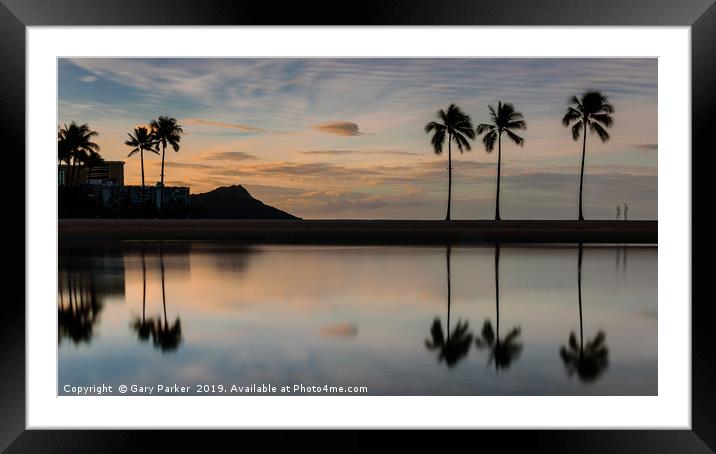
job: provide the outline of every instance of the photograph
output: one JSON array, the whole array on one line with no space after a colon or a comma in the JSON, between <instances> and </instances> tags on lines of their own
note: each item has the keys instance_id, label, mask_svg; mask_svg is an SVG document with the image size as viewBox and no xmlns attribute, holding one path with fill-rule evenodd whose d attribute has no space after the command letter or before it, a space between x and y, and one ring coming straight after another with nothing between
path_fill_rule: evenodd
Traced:
<instances>
[{"instance_id":1,"label":"photograph","mask_svg":"<svg viewBox=\"0 0 716 454\"><path fill-rule=\"evenodd\" d=\"M57 57L57 145L54 164L57 178L57 396L471 396L658 396L658 194L659 59L654 57L182 57L64 57Z\"/></svg>"}]
</instances>

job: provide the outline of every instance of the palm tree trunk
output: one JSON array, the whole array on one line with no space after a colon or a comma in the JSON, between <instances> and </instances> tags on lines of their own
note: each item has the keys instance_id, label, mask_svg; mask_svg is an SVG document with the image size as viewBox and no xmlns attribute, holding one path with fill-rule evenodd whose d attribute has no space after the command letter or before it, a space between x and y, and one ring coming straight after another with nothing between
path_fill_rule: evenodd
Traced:
<instances>
[{"instance_id":1,"label":"palm tree trunk","mask_svg":"<svg viewBox=\"0 0 716 454\"><path fill-rule=\"evenodd\" d=\"M584 220L582 204L583 182L586 149L586 145L587 125L585 120L583 120L584 124L583 139L583 151L581 163L580 181L579 200L579 220L582 221Z\"/></svg>"},{"instance_id":2,"label":"palm tree trunk","mask_svg":"<svg viewBox=\"0 0 716 454\"><path fill-rule=\"evenodd\" d=\"M162 142L162 162L161 166L160 187L160 202L159 200L160 217L163 217L163 206L164 198L163 200L164 188L164 173L165 155L166 143Z\"/></svg>"},{"instance_id":3,"label":"palm tree trunk","mask_svg":"<svg viewBox=\"0 0 716 454\"><path fill-rule=\"evenodd\" d=\"M448 199L447 212L445 221L450 221L451 218L450 214L451 210L451 197L452 175L451 152L451 135L449 132L448 137L448 148L449 162L448 166L449 176Z\"/></svg>"},{"instance_id":4,"label":"palm tree trunk","mask_svg":"<svg viewBox=\"0 0 716 454\"><path fill-rule=\"evenodd\" d=\"M450 320L451 298L451 284L450 263L450 259L451 249L449 244L446 250L447 272L447 300L448 304L447 317L447 324L446 328L447 336L447 340L449 343L450 335Z\"/></svg>"},{"instance_id":5,"label":"palm tree trunk","mask_svg":"<svg viewBox=\"0 0 716 454\"><path fill-rule=\"evenodd\" d=\"M74 165L73 158L69 158L71 159L68 162L68 176L69 186L73 186L73 181Z\"/></svg>"},{"instance_id":6,"label":"palm tree trunk","mask_svg":"<svg viewBox=\"0 0 716 454\"><path fill-rule=\"evenodd\" d=\"M501 165L501 132L498 132L498 158L497 181L497 186L496 203L495 220L500 220L500 187Z\"/></svg>"},{"instance_id":7,"label":"palm tree trunk","mask_svg":"<svg viewBox=\"0 0 716 454\"><path fill-rule=\"evenodd\" d=\"M145 186L145 177L144 172L143 153L143 149L140 148L141 170L142 186L141 186L142 208L142 217L145 218L146 216L146 209Z\"/></svg>"},{"instance_id":8,"label":"palm tree trunk","mask_svg":"<svg viewBox=\"0 0 716 454\"><path fill-rule=\"evenodd\" d=\"M578 252L578 294L579 310L580 332L580 356L583 351L583 333L582 310L581 283L582 267L583 250L582 243L579 243Z\"/></svg>"}]
</instances>

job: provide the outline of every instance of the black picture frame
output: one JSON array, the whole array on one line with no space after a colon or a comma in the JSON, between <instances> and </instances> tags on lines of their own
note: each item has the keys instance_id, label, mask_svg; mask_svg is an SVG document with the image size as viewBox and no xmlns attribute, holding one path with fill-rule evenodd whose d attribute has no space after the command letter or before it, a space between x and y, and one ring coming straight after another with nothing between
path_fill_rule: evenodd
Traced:
<instances>
[{"instance_id":1,"label":"black picture frame","mask_svg":"<svg viewBox=\"0 0 716 454\"><path fill-rule=\"evenodd\" d=\"M560 2L540 0L459 0L436 2L424 0L365 1L343 5L332 2L268 2L237 0L194 1L190 0L0 0L0 122L5 150L25 150L25 88L26 26L178 25L192 26L231 25L393 25L488 26L501 25L560 26L691 26L692 149L705 153L713 148L711 130L716 118L716 7L713 0L670 1L666 0L565 0ZM692 371L691 430L617 430L578 430L518 431L513 435L502 431L481 431L478 445L485 446L497 441L501 447L528 446L530 450L596 452L713 452L716 448L716 361L709 298L692 298ZM199 437L211 438L217 451L231 432L203 433L142 431L141 436L127 431L53 431L26 430L25 303L24 286L21 295L4 300L0 319L0 448L9 452L128 452L148 450L148 443L161 443L164 450L170 450L173 443L182 446ZM318 444L303 433L292 431L281 436L240 434L242 446L259 440L266 449L278 443L290 443L293 449L305 447L334 452L375 449L371 433L335 431ZM17 213L5 226L13 225L16 238L25 237L25 200L15 196L5 201L10 213ZM10 183L25 188L24 175L29 169L15 156L12 173L22 181ZM14 261L13 269L6 275L16 284L25 278L25 267ZM431 442L423 435L414 432L403 439L429 449ZM692 185L706 166L693 166ZM692 288L698 273L706 271L693 267ZM704 238L693 230L692 241ZM237 445L231 441L226 450L236 450ZM670 301L669 304L690 304L686 301ZM444 448L445 438L434 442Z\"/></svg>"}]
</instances>

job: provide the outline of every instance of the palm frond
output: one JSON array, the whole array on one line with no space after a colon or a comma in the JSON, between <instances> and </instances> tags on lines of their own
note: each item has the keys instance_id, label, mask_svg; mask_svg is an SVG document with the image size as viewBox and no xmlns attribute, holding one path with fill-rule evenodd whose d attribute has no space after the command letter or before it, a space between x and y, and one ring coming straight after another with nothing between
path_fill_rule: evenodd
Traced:
<instances>
[{"instance_id":1,"label":"palm frond","mask_svg":"<svg viewBox=\"0 0 716 454\"><path fill-rule=\"evenodd\" d=\"M521 147L524 145L525 140L521 137L514 133L508 129L506 129L505 132L508 136L513 142Z\"/></svg>"},{"instance_id":2,"label":"palm frond","mask_svg":"<svg viewBox=\"0 0 716 454\"><path fill-rule=\"evenodd\" d=\"M482 141L485 147L485 149L488 153L494 150L495 144L497 141L498 136L497 131L493 129L483 137Z\"/></svg>"},{"instance_id":3,"label":"palm frond","mask_svg":"<svg viewBox=\"0 0 716 454\"><path fill-rule=\"evenodd\" d=\"M605 142L609 140L610 136L606 130L598 123L594 122L590 122L589 125L590 130L592 133L596 133L598 135L602 142Z\"/></svg>"},{"instance_id":4,"label":"palm frond","mask_svg":"<svg viewBox=\"0 0 716 454\"><path fill-rule=\"evenodd\" d=\"M582 131L583 127L583 123L581 120L573 124L571 130L571 134L574 141L578 140Z\"/></svg>"}]
</instances>

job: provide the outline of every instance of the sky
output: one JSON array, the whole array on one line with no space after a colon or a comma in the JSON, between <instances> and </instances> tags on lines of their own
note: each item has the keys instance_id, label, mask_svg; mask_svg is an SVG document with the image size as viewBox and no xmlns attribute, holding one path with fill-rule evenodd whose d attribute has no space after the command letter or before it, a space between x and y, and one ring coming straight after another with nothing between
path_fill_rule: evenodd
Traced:
<instances>
[{"instance_id":1,"label":"sky","mask_svg":"<svg viewBox=\"0 0 716 454\"><path fill-rule=\"evenodd\" d=\"M206 192L220 186L243 185L257 199L302 218L401 219L442 219L445 215L448 187L446 154L435 155L424 124L437 119L436 112L456 102L477 123L489 122L488 105L508 101L524 114L528 127L519 133L526 140L523 148L504 140L502 149L501 214L504 219L572 219L577 217L581 146L561 124L569 96L593 89L602 91L616 108L610 141L602 143L596 135L588 135L584 189L584 217L614 219L617 205L628 203L630 219L657 219L657 59L437 58L222 58L210 59L64 58L58 60L58 124L84 122L99 133L96 140L106 160L125 160L125 184L141 184L139 156L128 158L127 133L161 115L175 116L184 130L179 153L167 150L165 184L189 186L192 193ZM473 142L471 151L453 153L452 219L488 219L494 216L497 152L487 153L479 139ZM161 157L149 154L144 160L147 185L159 181Z\"/></svg>"}]
</instances>

